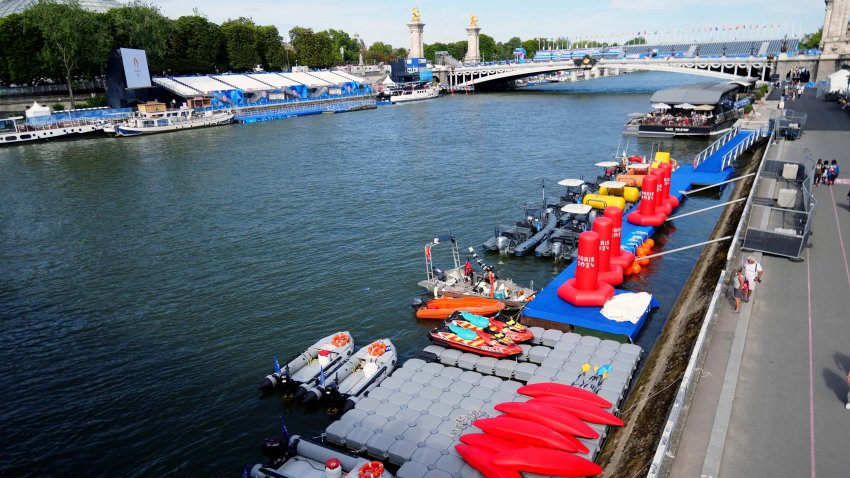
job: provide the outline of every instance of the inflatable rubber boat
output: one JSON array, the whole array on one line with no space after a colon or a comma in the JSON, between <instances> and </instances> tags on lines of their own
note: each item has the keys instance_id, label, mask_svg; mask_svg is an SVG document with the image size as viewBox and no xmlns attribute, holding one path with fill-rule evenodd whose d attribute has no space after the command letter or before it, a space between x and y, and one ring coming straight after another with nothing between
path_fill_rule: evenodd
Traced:
<instances>
[{"instance_id":1,"label":"inflatable rubber boat","mask_svg":"<svg viewBox=\"0 0 850 478\"><path fill-rule=\"evenodd\" d=\"M320 370L335 366L351 356L354 351L354 344L350 332L342 331L322 338L302 353L287 362L285 366L281 368L275 355L274 362L274 372L266 376L258 387L259 390L268 391L280 386L293 387L299 384L307 382L319 376Z\"/></svg>"},{"instance_id":2,"label":"inflatable rubber boat","mask_svg":"<svg viewBox=\"0 0 850 478\"><path fill-rule=\"evenodd\" d=\"M390 340L385 338L376 341L360 349L347 360L342 362L333 368L325 369L318 378L311 380L300 385L296 397L302 399L305 404L317 401L326 396L332 400L345 402L342 409L343 413L354 407L356 403L385 379L396 367L398 358L396 349Z\"/></svg>"},{"instance_id":3,"label":"inflatable rubber boat","mask_svg":"<svg viewBox=\"0 0 850 478\"><path fill-rule=\"evenodd\" d=\"M294 435L287 441L281 441L273 439L267 439L263 446L263 452L272 462L268 465L254 465L247 474L252 478L325 478L331 476L343 478L361 478L367 476L371 478L393 478L392 474L384 469L383 463L370 460L333 449L325 445Z\"/></svg>"}]
</instances>

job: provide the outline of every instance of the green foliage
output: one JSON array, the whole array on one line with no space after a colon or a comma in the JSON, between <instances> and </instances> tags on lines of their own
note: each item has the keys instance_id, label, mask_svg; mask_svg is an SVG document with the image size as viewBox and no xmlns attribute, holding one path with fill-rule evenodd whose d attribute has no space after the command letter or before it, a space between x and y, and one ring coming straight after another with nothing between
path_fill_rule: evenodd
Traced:
<instances>
[{"instance_id":1,"label":"green foliage","mask_svg":"<svg viewBox=\"0 0 850 478\"><path fill-rule=\"evenodd\" d=\"M342 63L356 63L359 59L359 54L362 44L355 39L349 36L349 34L340 30L328 29L327 32L331 38L336 56ZM343 48L343 56L341 59L339 55L340 48Z\"/></svg>"},{"instance_id":2,"label":"green foliage","mask_svg":"<svg viewBox=\"0 0 850 478\"><path fill-rule=\"evenodd\" d=\"M316 33L311 29L300 27L295 27L289 31L290 42L295 52L295 57L298 64L316 68L328 67L340 63L339 52L334 50L334 44L330 34L326 31Z\"/></svg>"},{"instance_id":3,"label":"green foliage","mask_svg":"<svg viewBox=\"0 0 850 478\"><path fill-rule=\"evenodd\" d=\"M497 53L497 44L494 38L488 35L484 34L479 34L479 49L482 61L491 61L498 58Z\"/></svg>"},{"instance_id":4,"label":"green foliage","mask_svg":"<svg viewBox=\"0 0 850 478\"><path fill-rule=\"evenodd\" d=\"M387 62L391 61L393 50L391 45L380 42L374 42L368 49L366 53L367 58L370 63Z\"/></svg>"},{"instance_id":5,"label":"green foliage","mask_svg":"<svg viewBox=\"0 0 850 478\"><path fill-rule=\"evenodd\" d=\"M62 103L61 103L58 102L51 105L51 109L55 112L58 111L62 111L65 109L65 105Z\"/></svg>"},{"instance_id":6,"label":"green foliage","mask_svg":"<svg viewBox=\"0 0 850 478\"><path fill-rule=\"evenodd\" d=\"M428 44L424 45L424 54L427 59L432 62L435 61L437 51L447 51L448 46L444 43L438 43Z\"/></svg>"},{"instance_id":7,"label":"green foliage","mask_svg":"<svg viewBox=\"0 0 850 478\"><path fill-rule=\"evenodd\" d=\"M392 56L392 60L394 60L400 58L404 58L408 57L409 53L407 49L403 48L397 48L393 50Z\"/></svg>"},{"instance_id":8,"label":"green foliage","mask_svg":"<svg viewBox=\"0 0 850 478\"><path fill-rule=\"evenodd\" d=\"M172 36L173 21L162 15L158 7L139 0L135 0L123 7L110 10L104 15L107 20L111 38L111 49L125 47L145 50L150 68L155 72L164 70L167 61L169 42Z\"/></svg>"},{"instance_id":9,"label":"green foliage","mask_svg":"<svg viewBox=\"0 0 850 478\"><path fill-rule=\"evenodd\" d=\"M822 38L823 30L822 28L810 36L806 42L800 44L800 49L814 49L819 48Z\"/></svg>"},{"instance_id":10,"label":"green foliage","mask_svg":"<svg viewBox=\"0 0 850 478\"><path fill-rule=\"evenodd\" d=\"M227 64L226 55L224 48L224 39L219 26L198 15L179 17L173 24L170 46L170 57L169 62L173 74L215 73Z\"/></svg>"},{"instance_id":11,"label":"green foliage","mask_svg":"<svg viewBox=\"0 0 850 478\"><path fill-rule=\"evenodd\" d=\"M92 108L103 107L108 106L108 101L106 95L96 95L89 98L84 101L82 101L80 106L83 108Z\"/></svg>"},{"instance_id":12,"label":"green foliage","mask_svg":"<svg viewBox=\"0 0 850 478\"><path fill-rule=\"evenodd\" d=\"M260 56L258 51L255 30L255 25L252 20L243 17L233 20L229 20L221 24L221 31L223 35L228 62L230 71L237 72L251 71L256 65L260 64Z\"/></svg>"},{"instance_id":13,"label":"green foliage","mask_svg":"<svg viewBox=\"0 0 850 478\"><path fill-rule=\"evenodd\" d=\"M108 31L102 14L91 12L80 7L79 2L75 0L59 3L53 0L40 0L23 14L28 21L42 32L44 44L40 57L47 65L61 65L69 92L71 107L76 107L73 94L72 81L76 73L82 71L90 75L102 65L109 51Z\"/></svg>"},{"instance_id":14,"label":"green foliage","mask_svg":"<svg viewBox=\"0 0 850 478\"><path fill-rule=\"evenodd\" d=\"M7 84L24 84L33 85L45 76L49 76L44 64L38 57L44 46L44 41L40 30L29 22L20 14L13 14L0 19L0 45L4 45L0 53L0 83Z\"/></svg>"},{"instance_id":15,"label":"green foliage","mask_svg":"<svg viewBox=\"0 0 850 478\"><path fill-rule=\"evenodd\" d=\"M625 46L632 45L642 45L647 44L647 39L641 36L639 36L629 40L624 43Z\"/></svg>"},{"instance_id":16,"label":"green foliage","mask_svg":"<svg viewBox=\"0 0 850 478\"><path fill-rule=\"evenodd\" d=\"M465 56L467 48L467 41L458 41L447 45L447 49L452 57L462 61Z\"/></svg>"},{"instance_id":17,"label":"green foliage","mask_svg":"<svg viewBox=\"0 0 850 478\"><path fill-rule=\"evenodd\" d=\"M256 26L255 31L257 49L260 59L260 63L265 70L281 70L286 63L286 53L282 39L276 27L272 26Z\"/></svg>"}]
</instances>

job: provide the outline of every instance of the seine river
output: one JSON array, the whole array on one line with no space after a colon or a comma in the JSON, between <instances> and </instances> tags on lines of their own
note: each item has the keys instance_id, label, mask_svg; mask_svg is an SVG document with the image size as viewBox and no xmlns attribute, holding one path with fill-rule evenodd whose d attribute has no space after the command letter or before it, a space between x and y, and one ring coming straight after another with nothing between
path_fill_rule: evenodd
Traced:
<instances>
[{"instance_id":1,"label":"seine river","mask_svg":"<svg viewBox=\"0 0 850 478\"><path fill-rule=\"evenodd\" d=\"M279 415L285 416L290 432L316 436L331 420L323 409L295 406L274 395L261 398L254 388L272 366L272 354L288 357L335 330L350 330L358 344L389 336L406 359L427 345L426 332L433 324L415 320L409 305L424 274L423 245L436 235L452 231L462 246L482 244L496 224L519 220L524 202L539 201L543 181L551 198L562 192L555 182L566 177L596 177L595 163L615 154L627 113L647 111L651 94L659 88L702 80L693 76L641 73L572 84L555 84L506 93L457 95L432 101L339 115L325 115L248 125L237 125L137 138L95 138L0 148L0 450L0 475L239 476L242 464L261 461L261 439L279 434ZM648 348L654 343L699 251L695 250L654 262L643 280L630 281L628 288L653 291L662 302L637 342ZM482 254L486 261L497 262L502 275L541 287L561 270L550 261L532 257L506 258ZM677 221L678 231L668 227L656 242L679 246L705 239L718 211ZM676 158L690 160L707 142L663 140L661 146ZM632 139L628 153L650 153L654 141ZM688 210L716 203L716 198L695 198L685 205Z\"/></svg>"}]
</instances>

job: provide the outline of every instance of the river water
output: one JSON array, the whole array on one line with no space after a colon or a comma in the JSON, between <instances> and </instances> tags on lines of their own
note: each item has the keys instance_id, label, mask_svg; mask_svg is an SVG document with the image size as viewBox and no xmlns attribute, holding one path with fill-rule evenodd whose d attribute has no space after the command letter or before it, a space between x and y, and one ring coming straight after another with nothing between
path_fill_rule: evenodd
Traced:
<instances>
[{"instance_id":1,"label":"river water","mask_svg":"<svg viewBox=\"0 0 850 478\"><path fill-rule=\"evenodd\" d=\"M276 396L260 397L253 387L272 369L272 354L288 357L336 330L350 330L360 346L378 337L390 337L406 359L427 345L426 333L433 324L415 320L409 305L424 274L423 245L436 235L452 231L462 246L482 244L495 225L520 219L522 204L540 199L542 180L551 199L561 192L555 182L566 177L596 177L595 163L615 153L627 113L647 111L651 93L660 88L701 80L693 76L641 73L572 84L555 84L506 93L455 95L432 101L340 115L325 115L248 125L236 125L137 138L93 138L0 149L0 386L0 473L5 476L46 475L239 475L242 463L262 461L258 448L264 437L278 434L280 414L285 416L290 432L315 436L332 420L320 406L306 410ZM643 280L632 280L626 287L655 293L663 305L651 318L637 343L649 348L655 342L699 249L653 262ZM562 269L548 260L481 255L508 277L540 288ZM706 238L720 210L680 221L663 231L657 242L680 246ZM665 139L660 143L676 157L688 160L708 143ZM631 139L629 153L650 153L654 141ZM715 203L717 198L698 198L685 203L688 210Z\"/></svg>"}]
</instances>

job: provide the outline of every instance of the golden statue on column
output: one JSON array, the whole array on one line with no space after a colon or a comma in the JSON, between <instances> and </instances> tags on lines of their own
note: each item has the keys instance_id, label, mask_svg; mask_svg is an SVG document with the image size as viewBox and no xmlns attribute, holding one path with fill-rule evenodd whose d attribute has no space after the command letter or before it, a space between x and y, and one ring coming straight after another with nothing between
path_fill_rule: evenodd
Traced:
<instances>
[{"instance_id":1,"label":"golden statue on column","mask_svg":"<svg viewBox=\"0 0 850 478\"><path fill-rule=\"evenodd\" d=\"M469 26L472 27L477 27L478 25L478 18L476 15L472 14L470 17L470 22Z\"/></svg>"},{"instance_id":2,"label":"golden statue on column","mask_svg":"<svg viewBox=\"0 0 850 478\"><path fill-rule=\"evenodd\" d=\"M421 17L419 9L415 6L412 10L412 16L411 23L416 23L420 22Z\"/></svg>"}]
</instances>

